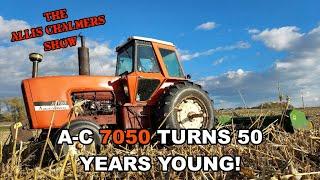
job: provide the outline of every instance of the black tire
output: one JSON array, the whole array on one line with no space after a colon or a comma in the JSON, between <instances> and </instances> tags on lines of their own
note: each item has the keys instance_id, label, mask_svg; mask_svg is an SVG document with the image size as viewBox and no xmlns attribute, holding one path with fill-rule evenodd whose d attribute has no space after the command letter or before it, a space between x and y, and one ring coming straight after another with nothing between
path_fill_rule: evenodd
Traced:
<instances>
[{"instance_id":1,"label":"black tire","mask_svg":"<svg viewBox=\"0 0 320 180\"><path fill-rule=\"evenodd\" d=\"M165 120L164 127L168 129L184 129L181 124L177 119L178 110L175 110L182 102L192 98L197 103L202 110L204 110L207 117L203 117L202 124L200 128L191 128L194 129L212 129L214 126L214 119L213 105L212 101L209 97L207 92L202 89L201 86L187 81L183 81L185 82L180 82L173 85L165 89L163 96L159 103L160 103L159 107L160 107L159 113L160 117L160 123Z\"/></svg>"},{"instance_id":2,"label":"black tire","mask_svg":"<svg viewBox=\"0 0 320 180\"><path fill-rule=\"evenodd\" d=\"M97 153L100 153L101 145L101 136L99 132L100 126L95 123L91 121L78 119L78 120L71 121L70 125L66 125L58 131L57 132L54 136L53 138L54 146L55 150L58 155L63 158L67 153L69 148L69 145L66 144L60 145L57 144L60 134L63 129L68 129L71 136L75 136L78 135L81 130L86 129L90 129L93 133L92 138L93 136L95 148ZM84 148L88 147L89 146L84 146Z\"/></svg>"}]
</instances>

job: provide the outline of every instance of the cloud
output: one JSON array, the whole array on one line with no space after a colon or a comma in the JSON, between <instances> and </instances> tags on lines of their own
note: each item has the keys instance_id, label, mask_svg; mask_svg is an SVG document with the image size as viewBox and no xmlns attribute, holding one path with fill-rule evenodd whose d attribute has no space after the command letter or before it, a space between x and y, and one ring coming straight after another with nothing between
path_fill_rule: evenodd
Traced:
<instances>
[{"instance_id":1,"label":"cloud","mask_svg":"<svg viewBox=\"0 0 320 180\"><path fill-rule=\"evenodd\" d=\"M287 50L294 46L300 39L303 35L304 34L299 33L299 28L298 28L294 26L285 26L285 27L269 29L266 29L261 32L257 31L253 32L253 30L250 31L255 35L252 36L254 40L259 40L263 42L267 47L272 48L278 51Z\"/></svg>"},{"instance_id":2,"label":"cloud","mask_svg":"<svg viewBox=\"0 0 320 180\"><path fill-rule=\"evenodd\" d=\"M0 18L0 38L11 39L11 32L14 31L22 30L28 28L30 28L29 24L27 22L20 20L13 19L11 20L5 20L1 15Z\"/></svg>"},{"instance_id":3,"label":"cloud","mask_svg":"<svg viewBox=\"0 0 320 180\"><path fill-rule=\"evenodd\" d=\"M246 49L251 47L251 46L248 42L240 41L234 44L226 46L222 46L210 49L205 51L199 52L190 53L188 50L183 50L179 49L178 52L179 50L180 57L182 61L186 61L191 60L197 58L201 56L209 56L217 52L224 51L229 51L237 49Z\"/></svg>"},{"instance_id":4,"label":"cloud","mask_svg":"<svg viewBox=\"0 0 320 180\"><path fill-rule=\"evenodd\" d=\"M226 77L230 79L241 78L245 76L250 72L246 71L248 72L243 71L245 70L239 69L236 71L229 71L225 73Z\"/></svg>"},{"instance_id":5,"label":"cloud","mask_svg":"<svg viewBox=\"0 0 320 180\"><path fill-rule=\"evenodd\" d=\"M196 27L195 29L198 30L205 30L206 31L211 30L215 28L217 27L215 26L217 26L215 22L207 22L202 24L201 24Z\"/></svg>"},{"instance_id":6,"label":"cloud","mask_svg":"<svg viewBox=\"0 0 320 180\"><path fill-rule=\"evenodd\" d=\"M301 106L301 93L303 93L305 102L307 106L320 106L320 80L319 76L320 72L320 25L306 33L299 33L297 27L286 27L270 29L266 29L257 34L253 34L252 37L254 40L261 41L268 47L275 50L287 53L286 57L276 60L271 67L264 71L260 72L247 71L243 69L239 69L234 71L229 71L220 75L207 77L203 78L198 81L203 87L209 91L215 102L218 107L230 107L243 106L238 90L241 92L248 106L253 106L266 101L273 101L277 100L278 93L277 86L280 82L280 87L282 92L290 97L291 101L294 106ZM273 36L278 36L278 40Z\"/></svg>"},{"instance_id":7,"label":"cloud","mask_svg":"<svg viewBox=\"0 0 320 180\"><path fill-rule=\"evenodd\" d=\"M222 62L226 59L223 57L222 57L218 59L213 62L213 65L216 66L222 63L224 63Z\"/></svg>"},{"instance_id":8,"label":"cloud","mask_svg":"<svg viewBox=\"0 0 320 180\"><path fill-rule=\"evenodd\" d=\"M248 29L248 33L251 34L255 34L260 32L260 30L254 28L252 29Z\"/></svg>"},{"instance_id":9,"label":"cloud","mask_svg":"<svg viewBox=\"0 0 320 180\"><path fill-rule=\"evenodd\" d=\"M74 47L61 50L46 52L43 51L42 42L46 40L49 37L45 37L18 42L10 43L10 37L11 31L17 31L17 30L30 27L30 26L27 22L19 20L7 20L0 16L0 42L3 42L0 46L0 70L1 74L0 83L1 84L0 97L12 96L16 96L20 94L20 84L22 80L31 76L31 69L32 65L28 58L29 53L34 52L42 53L44 57L43 61L39 65L39 75L74 75L78 74L78 69L77 48ZM113 75L115 70L115 54L113 48L110 48L108 42L98 42L93 40L87 39L87 45L90 49L91 74L96 75Z\"/></svg>"}]
</instances>

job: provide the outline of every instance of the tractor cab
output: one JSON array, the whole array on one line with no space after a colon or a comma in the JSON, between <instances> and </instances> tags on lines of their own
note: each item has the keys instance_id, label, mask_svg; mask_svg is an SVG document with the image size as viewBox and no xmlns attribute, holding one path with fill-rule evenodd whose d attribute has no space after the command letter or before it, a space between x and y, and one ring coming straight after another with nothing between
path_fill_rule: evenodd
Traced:
<instances>
[{"instance_id":1,"label":"tractor cab","mask_svg":"<svg viewBox=\"0 0 320 180\"><path fill-rule=\"evenodd\" d=\"M179 61L175 47L173 43L150 38L134 36L129 38L125 43L119 46L116 50L118 55L115 75L120 76L123 81L126 96L128 97L128 103L134 104L139 103L146 103L149 105L155 104L157 98L162 91L161 90L167 86L171 85L173 81L182 80L186 80L182 67Z\"/></svg>"}]
</instances>

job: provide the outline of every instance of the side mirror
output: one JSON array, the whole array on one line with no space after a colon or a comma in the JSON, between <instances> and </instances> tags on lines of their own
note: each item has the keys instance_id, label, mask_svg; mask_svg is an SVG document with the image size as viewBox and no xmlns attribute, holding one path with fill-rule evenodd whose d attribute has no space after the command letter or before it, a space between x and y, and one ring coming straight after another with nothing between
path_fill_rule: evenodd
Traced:
<instances>
[{"instance_id":1,"label":"side mirror","mask_svg":"<svg viewBox=\"0 0 320 180\"><path fill-rule=\"evenodd\" d=\"M191 79L191 75L189 74L187 74L186 77L186 79Z\"/></svg>"}]
</instances>

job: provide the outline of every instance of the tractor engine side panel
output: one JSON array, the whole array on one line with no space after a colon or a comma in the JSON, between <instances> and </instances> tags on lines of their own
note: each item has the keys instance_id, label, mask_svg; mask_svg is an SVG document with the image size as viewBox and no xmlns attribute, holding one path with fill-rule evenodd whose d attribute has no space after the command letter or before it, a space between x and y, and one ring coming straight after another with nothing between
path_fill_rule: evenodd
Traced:
<instances>
[{"instance_id":1,"label":"tractor engine side panel","mask_svg":"<svg viewBox=\"0 0 320 180\"><path fill-rule=\"evenodd\" d=\"M112 104L115 100L114 89L118 89L118 77L94 76L56 76L54 77L40 77L23 80L22 85L27 113L29 117L29 127L33 129L45 129L49 128L52 120L52 128L60 128L66 124L69 120L73 120L76 118L80 118L95 121L99 124L116 124L116 114ZM85 102L86 107L80 106L80 110L76 108L73 108L76 103L76 99L78 103L81 100ZM89 108L88 104L92 105L90 111L85 108ZM71 112L71 110L76 110L75 112Z\"/></svg>"}]
</instances>

